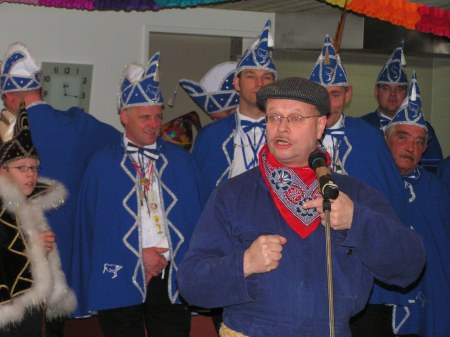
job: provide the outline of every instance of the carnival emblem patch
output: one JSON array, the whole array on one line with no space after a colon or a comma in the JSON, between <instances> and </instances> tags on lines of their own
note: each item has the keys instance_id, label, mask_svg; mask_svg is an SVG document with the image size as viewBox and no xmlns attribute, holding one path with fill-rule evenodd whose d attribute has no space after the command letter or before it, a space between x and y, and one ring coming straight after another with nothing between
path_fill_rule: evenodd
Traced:
<instances>
[{"instance_id":1,"label":"carnival emblem patch","mask_svg":"<svg viewBox=\"0 0 450 337\"><path fill-rule=\"evenodd\" d=\"M103 274L108 273L112 274L112 279L116 278L118 276L118 272L123 268L123 266L112 264L105 263L103 269Z\"/></svg>"}]
</instances>

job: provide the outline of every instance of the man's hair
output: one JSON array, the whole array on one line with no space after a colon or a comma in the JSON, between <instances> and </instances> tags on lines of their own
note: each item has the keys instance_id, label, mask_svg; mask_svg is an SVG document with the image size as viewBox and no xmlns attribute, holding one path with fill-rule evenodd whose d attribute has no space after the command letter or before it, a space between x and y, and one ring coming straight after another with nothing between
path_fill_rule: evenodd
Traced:
<instances>
[{"instance_id":1,"label":"man's hair","mask_svg":"<svg viewBox=\"0 0 450 337\"><path fill-rule=\"evenodd\" d=\"M387 127L384 132L386 139L389 139L392 134L394 130L397 125L409 125L407 124L397 124L390 127ZM427 142L428 140L428 131L424 129L425 131L425 136ZM414 126L413 124L412 126ZM418 125L417 127L419 127Z\"/></svg>"}]
</instances>

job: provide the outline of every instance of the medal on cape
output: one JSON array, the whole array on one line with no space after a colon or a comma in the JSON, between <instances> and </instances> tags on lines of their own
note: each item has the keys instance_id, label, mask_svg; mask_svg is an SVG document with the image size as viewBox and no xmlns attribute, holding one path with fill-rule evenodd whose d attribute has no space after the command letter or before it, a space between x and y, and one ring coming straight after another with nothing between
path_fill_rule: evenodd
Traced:
<instances>
[{"instance_id":1,"label":"medal on cape","mask_svg":"<svg viewBox=\"0 0 450 337\"><path fill-rule=\"evenodd\" d=\"M162 235L163 233L161 221L161 218L159 214L158 199L158 191L152 190L150 190L148 194L149 194L148 202L147 206L152 220L154 225L157 229L157 233L158 235Z\"/></svg>"},{"instance_id":2,"label":"medal on cape","mask_svg":"<svg viewBox=\"0 0 450 337\"><path fill-rule=\"evenodd\" d=\"M144 189L148 188L150 180L146 177L141 177L141 180L140 178L142 188L146 188Z\"/></svg>"}]
</instances>

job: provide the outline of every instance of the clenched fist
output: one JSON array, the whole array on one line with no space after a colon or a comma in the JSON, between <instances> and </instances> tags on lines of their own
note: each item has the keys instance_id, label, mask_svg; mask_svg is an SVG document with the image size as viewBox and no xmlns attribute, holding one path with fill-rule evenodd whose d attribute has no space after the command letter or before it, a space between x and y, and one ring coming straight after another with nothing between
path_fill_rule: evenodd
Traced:
<instances>
[{"instance_id":1,"label":"clenched fist","mask_svg":"<svg viewBox=\"0 0 450 337\"><path fill-rule=\"evenodd\" d=\"M246 277L255 273L265 273L273 270L277 268L282 257L282 247L287 241L287 239L279 235L262 235L257 238L245 252L243 265L244 271L244 276Z\"/></svg>"}]
</instances>

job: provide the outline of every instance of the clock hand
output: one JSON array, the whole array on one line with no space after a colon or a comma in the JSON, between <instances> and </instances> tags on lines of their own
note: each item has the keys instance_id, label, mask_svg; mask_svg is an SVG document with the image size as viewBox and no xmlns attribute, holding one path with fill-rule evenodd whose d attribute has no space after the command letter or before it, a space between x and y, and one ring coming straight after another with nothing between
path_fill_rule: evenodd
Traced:
<instances>
[{"instance_id":1,"label":"clock hand","mask_svg":"<svg viewBox=\"0 0 450 337\"><path fill-rule=\"evenodd\" d=\"M67 83L63 83L64 95L66 97L70 97L79 98L79 96L77 95L71 95L67 93L66 88L70 87L69 86Z\"/></svg>"}]
</instances>

